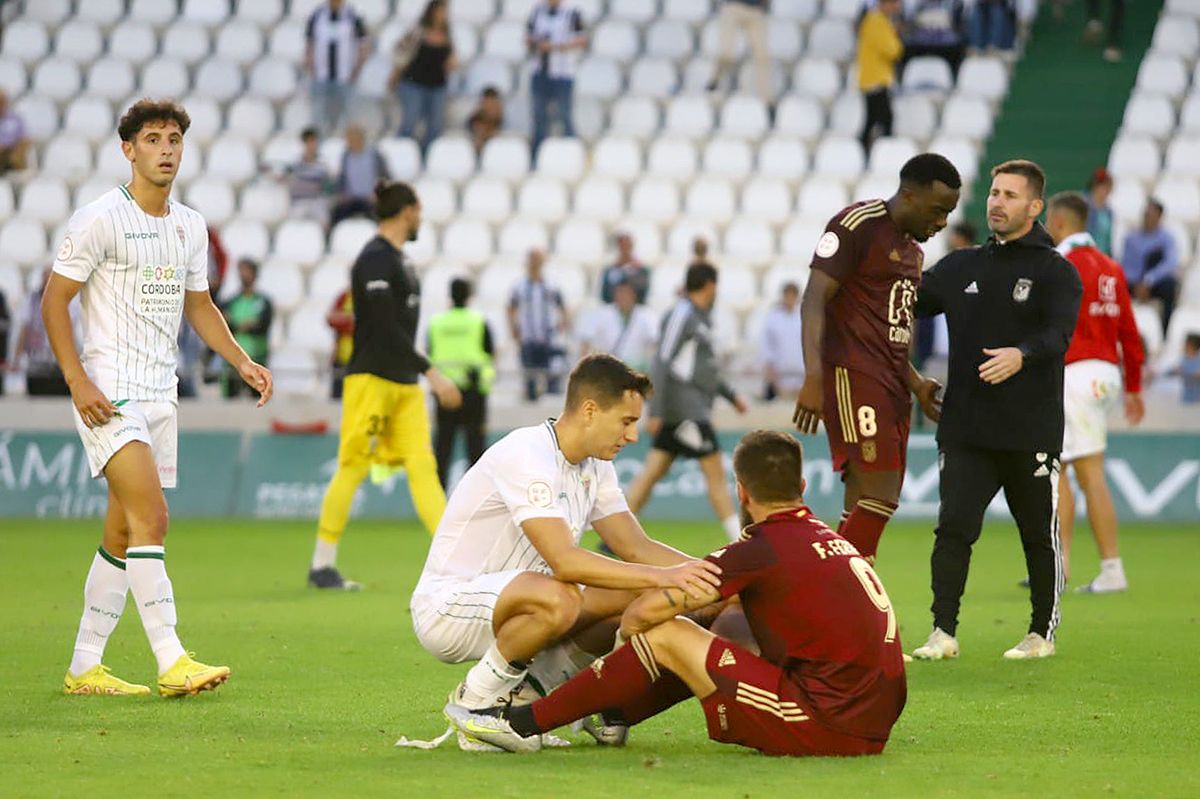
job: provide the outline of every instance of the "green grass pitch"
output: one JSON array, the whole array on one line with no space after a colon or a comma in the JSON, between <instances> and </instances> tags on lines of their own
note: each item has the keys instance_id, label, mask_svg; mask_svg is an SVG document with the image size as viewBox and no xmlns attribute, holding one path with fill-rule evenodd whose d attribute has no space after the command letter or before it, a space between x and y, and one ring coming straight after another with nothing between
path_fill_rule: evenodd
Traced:
<instances>
[{"instance_id":1,"label":"green grass pitch","mask_svg":"<svg viewBox=\"0 0 1200 799\"><path fill-rule=\"evenodd\" d=\"M1065 596L1058 656L1044 662L1006 663L999 654L1024 635L1029 603L1016 583L1024 568L1012 526L991 524L977 547L959 635L964 655L956 662L911 664L909 702L884 756L849 760L774 759L707 741L698 704L687 703L635 729L625 750L603 750L582 740L576 748L527 757L393 749L397 736L432 737L444 728L439 708L466 667L440 665L419 648L411 630L406 602L423 560L427 538L414 524L354 523L343 542L342 567L367 586L361 594L318 594L303 585L312 539L312 524L241 521L177 521L168 539L168 561L180 610L182 639L203 660L231 664L233 679L215 693L185 700L64 697L59 693L81 607L82 580L98 538L96 522L0 521L5 570L0 599L0 796L137 797L398 796L407 797L763 797L1200 796L1200 633L1196 565L1200 560L1200 536L1194 526L1128 526L1123 529L1124 554L1133 589L1120 596ZM907 650L928 634L930 527L896 522L884 536L879 570L898 610ZM132 604L108 647L107 663L121 676L153 684L154 667ZM659 523L650 531L692 552L705 552L722 541L715 525ZM1076 583L1090 577L1097 563L1084 527L1075 565Z\"/></svg>"}]
</instances>

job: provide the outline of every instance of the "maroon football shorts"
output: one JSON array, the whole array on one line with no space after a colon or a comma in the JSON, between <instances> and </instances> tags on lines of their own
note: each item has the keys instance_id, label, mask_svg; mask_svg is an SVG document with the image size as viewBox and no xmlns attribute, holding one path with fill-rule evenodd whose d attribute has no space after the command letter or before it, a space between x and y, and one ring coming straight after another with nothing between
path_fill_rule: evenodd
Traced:
<instances>
[{"instance_id":1,"label":"maroon football shorts","mask_svg":"<svg viewBox=\"0 0 1200 799\"><path fill-rule=\"evenodd\" d=\"M904 471L911 420L911 401L907 395L901 397L880 382L861 373L833 365L824 369L824 421L835 471L842 472L850 462L863 471Z\"/></svg>"}]
</instances>

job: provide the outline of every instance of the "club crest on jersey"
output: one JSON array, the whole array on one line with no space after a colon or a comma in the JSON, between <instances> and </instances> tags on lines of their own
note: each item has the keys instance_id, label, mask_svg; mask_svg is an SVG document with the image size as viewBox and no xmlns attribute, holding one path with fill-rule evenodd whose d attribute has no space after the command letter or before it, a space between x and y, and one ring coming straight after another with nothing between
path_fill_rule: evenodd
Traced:
<instances>
[{"instance_id":1,"label":"club crest on jersey","mask_svg":"<svg viewBox=\"0 0 1200 799\"><path fill-rule=\"evenodd\" d=\"M175 229L181 244L186 244L186 238L184 229L182 225L176 225Z\"/></svg>"},{"instance_id":2,"label":"club crest on jersey","mask_svg":"<svg viewBox=\"0 0 1200 799\"><path fill-rule=\"evenodd\" d=\"M58 261L65 261L69 259L73 253L74 247L71 237L68 234L64 239L58 251L57 255Z\"/></svg>"},{"instance_id":3,"label":"club crest on jersey","mask_svg":"<svg viewBox=\"0 0 1200 799\"><path fill-rule=\"evenodd\" d=\"M544 481L535 481L528 486L527 491L527 498L531 505L542 508L549 507L554 500L554 494L549 484Z\"/></svg>"},{"instance_id":4,"label":"club crest on jersey","mask_svg":"<svg viewBox=\"0 0 1200 799\"><path fill-rule=\"evenodd\" d=\"M868 440L863 442L861 447L863 460L867 463L874 463L877 458L877 449L876 442L872 440Z\"/></svg>"},{"instance_id":5,"label":"club crest on jersey","mask_svg":"<svg viewBox=\"0 0 1200 799\"><path fill-rule=\"evenodd\" d=\"M838 250L840 246L840 240L836 233L832 231L827 231L820 239L816 247L816 255L823 258L828 258L834 255Z\"/></svg>"},{"instance_id":6,"label":"club crest on jersey","mask_svg":"<svg viewBox=\"0 0 1200 799\"><path fill-rule=\"evenodd\" d=\"M1014 301L1021 303L1025 302L1029 297L1032 286L1032 280L1027 278L1019 278L1014 286L1012 297Z\"/></svg>"}]
</instances>

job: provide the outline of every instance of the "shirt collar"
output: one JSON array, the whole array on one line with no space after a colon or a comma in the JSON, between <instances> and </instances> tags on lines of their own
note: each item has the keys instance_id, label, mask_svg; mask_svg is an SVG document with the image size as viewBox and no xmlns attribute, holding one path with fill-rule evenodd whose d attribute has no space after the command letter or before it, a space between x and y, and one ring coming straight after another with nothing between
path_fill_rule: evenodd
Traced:
<instances>
[{"instance_id":1,"label":"shirt collar","mask_svg":"<svg viewBox=\"0 0 1200 799\"><path fill-rule=\"evenodd\" d=\"M1082 231L1070 235L1064 239L1057 245L1056 249L1060 254L1064 256L1074 249L1081 247L1096 247L1095 242L1091 235L1086 231Z\"/></svg>"}]
</instances>

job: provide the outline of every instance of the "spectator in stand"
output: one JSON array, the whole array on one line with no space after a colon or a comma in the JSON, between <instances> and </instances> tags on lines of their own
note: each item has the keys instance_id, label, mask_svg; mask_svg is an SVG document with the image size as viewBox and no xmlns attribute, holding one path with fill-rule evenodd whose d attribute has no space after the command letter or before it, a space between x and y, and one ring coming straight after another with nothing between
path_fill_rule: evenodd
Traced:
<instances>
[{"instance_id":1,"label":"spectator in stand","mask_svg":"<svg viewBox=\"0 0 1200 799\"><path fill-rule=\"evenodd\" d=\"M392 70L388 83L390 89L397 91L402 113L400 136L410 138L418 138L423 153L432 141L441 135L444 124L448 79L458 66L448 21L448 10L445 0L430 0L416 25L396 45Z\"/></svg>"},{"instance_id":2,"label":"spectator in stand","mask_svg":"<svg viewBox=\"0 0 1200 799\"><path fill-rule=\"evenodd\" d=\"M9 333L12 321L6 297L2 289L0 292L0 395L4 394L4 374L9 371L11 367L8 358Z\"/></svg>"},{"instance_id":3,"label":"spectator in stand","mask_svg":"<svg viewBox=\"0 0 1200 799\"><path fill-rule=\"evenodd\" d=\"M354 317L352 293L348 288L336 298L326 318L327 323L335 334L335 345L332 357L331 388L331 399L340 400L343 394L343 383L353 350Z\"/></svg>"},{"instance_id":4,"label":"spectator in stand","mask_svg":"<svg viewBox=\"0 0 1200 799\"><path fill-rule=\"evenodd\" d=\"M1189 404L1200 404L1200 333L1190 333L1186 336L1184 348L1184 356L1178 368L1172 371L1171 374L1178 374L1182 379L1182 402Z\"/></svg>"},{"instance_id":5,"label":"spectator in stand","mask_svg":"<svg viewBox=\"0 0 1200 799\"><path fill-rule=\"evenodd\" d=\"M489 140L499 133L503 126L504 106L498 89L493 86L488 86L481 92L478 104L468 119L467 127L477 154L481 154L484 147Z\"/></svg>"},{"instance_id":6,"label":"spectator in stand","mask_svg":"<svg viewBox=\"0 0 1200 799\"><path fill-rule=\"evenodd\" d=\"M615 262L604 270L601 277L601 299L605 304L614 302L615 289L618 284L628 282L634 289L637 303L646 303L649 287L649 269L634 255L634 241L629 233L622 231L615 236L617 255Z\"/></svg>"},{"instance_id":7,"label":"spectator in stand","mask_svg":"<svg viewBox=\"0 0 1200 799\"><path fill-rule=\"evenodd\" d=\"M177 341L179 352L176 369L178 381L177 389L178 397L182 399L188 399L197 397L197 379L205 350L204 343L191 325L185 320L180 326Z\"/></svg>"},{"instance_id":8,"label":"spectator in stand","mask_svg":"<svg viewBox=\"0 0 1200 799\"><path fill-rule=\"evenodd\" d=\"M556 395L559 391L559 363L564 352L559 341L568 326L567 314L561 293L543 279L545 254L539 249L531 249L527 257L527 276L514 287L509 303L508 316L512 336L519 346L527 401L535 402L544 391Z\"/></svg>"},{"instance_id":9,"label":"spectator in stand","mask_svg":"<svg viewBox=\"0 0 1200 799\"><path fill-rule=\"evenodd\" d=\"M21 171L27 167L30 142L27 136L24 121L11 107L7 93L0 88L0 174L12 171Z\"/></svg>"},{"instance_id":10,"label":"spectator in stand","mask_svg":"<svg viewBox=\"0 0 1200 799\"><path fill-rule=\"evenodd\" d=\"M700 265L704 264L712 266L709 256L709 246L706 238L702 236L697 236L693 239L692 248L692 257L689 262L688 266Z\"/></svg>"},{"instance_id":11,"label":"spectator in stand","mask_svg":"<svg viewBox=\"0 0 1200 799\"><path fill-rule=\"evenodd\" d=\"M964 10L962 0L919 0L911 6L908 25L903 37L904 53L901 70L909 59L921 56L935 56L946 60L955 79L965 54L965 29Z\"/></svg>"},{"instance_id":12,"label":"spectator in stand","mask_svg":"<svg viewBox=\"0 0 1200 799\"><path fill-rule=\"evenodd\" d=\"M1089 207L1088 232L1099 250L1110 257L1113 253L1113 213L1108 203L1113 187L1112 177L1105 168L1101 167L1094 171L1089 181L1087 198Z\"/></svg>"},{"instance_id":13,"label":"spectator in stand","mask_svg":"<svg viewBox=\"0 0 1200 799\"><path fill-rule=\"evenodd\" d=\"M314 220L326 227L329 223L330 209L329 204L336 182L330 171L319 156L319 136L316 128L308 127L301 132L303 150L300 160L286 167L284 179L289 191L291 215L296 218Z\"/></svg>"},{"instance_id":14,"label":"spectator in stand","mask_svg":"<svg viewBox=\"0 0 1200 799\"><path fill-rule=\"evenodd\" d=\"M267 363L269 359L269 333L273 317L273 307L269 298L257 291L256 285L259 269L258 263L248 257L238 260L238 267L241 290L239 294L223 305L221 309L237 342L256 363ZM243 394L253 397L255 393L242 379L236 369L227 363L223 376L223 393L226 398L233 398Z\"/></svg>"},{"instance_id":15,"label":"spectator in stand","mask_svg":"<svg viewBox=\"0 0 1200 799\"><path fill-rule=\"evenodd\" d=\"M52 350L41 312L41 299L52 270L47 267L43 272L41 286L27 298L24 322L19 333L12 361L13 366L17 367L24 357L27 394L31 396L70 396L70 390ZM78 295L70 302L69 311L77 347L81 340L81 299Z\"/></svg>"},{"instance_id":16,"label":"spectator in stand","mask_svg":"<svg viewBox=\"0 0 1200 799\"><path fill-rule=\"evenodd\" d=\"M760 356L765 375L764 400L771 401L777 398L786 398L794 401L804 381L804 365L802 348L798 345L801 340L801 321L799 307L799 286L793 282L788 282L782 288L780 302L769 311L766 317L761 337Z\"/></svg>"},{"instance_id":17,"label":"spectator in stand","mask_svg":"<svg viewBox=\"0 0 1200 799\"><path fill-rule=\"evenodd\" d=\"M1121 45L1121 34L1124 16L1125 0L1109 0L1109 21L1103 54L1104 60L1112 63L1119 62L1122 56ZM1085 39L1089 41L1097 41L1104 33L1104 27L1101 17L1101 0L1087 0L1087 10L1088 20L1085 30Z\"/></svg>"},{"instance_id":18,"label":"spectator in stand","mask_svg":"<svg viewBox=\"0 0 1200 799\"><path fill-rule=\"evenodd\" d=\"M1135 300L1144 303L1156 298L1162 305L1162 325L1165 333L1174 310L1178 288L1177 273L1179 262L1179 253L1173 234L1161 226L1164 210L1162 204L1152 197L1144 210L1142 227L1129 233L1125 240L1122 262L1130 289Z\"/></svg>"},{"instance_id":19,"label":"spectator in stand","mask_svg":"<svg viewBox=\"0 0 1200 799\"><path fill-rule=\"evenodd\" d=\"M345 112L353 93L353 85L368 55L369 41L363 19L343 0L328 0L310 14L306 27L305 70L311 81L313 124L327 135L336 130Z\"/></svg>"},{"instance_id":20,"label":"spectator in stand","mask_svg":"<svg viewBox=\"0 0 1200 799\"><path fill-rule=\"evenodd\" d=\"M338 201L332 212L331 223L334 227L341 221L352 216L372 216L374 212L375 187L378 181L390 179L385 159L374 146L368 147L362 127L351 123L346 130L346 149L342 156L341 171L338 181Z\"/></svg>"},{"instance_id":21,"label":"spectator in stand","mask_svg":"<svg viewBox=\"0 0 1200 799\"><path fill-rule=\"evenodd\" d=\"M712 76L707 86L710 92L716 90L723 73L733 65L738 32L742 32L750 49L754 67L754 78L756 92L763 102L770 104L772 99L770 79L771 60L768 45L766 12L769 0L724 0L721 6L719 17L718 59Z\"/></svg>"},{"instance_id":22,"label":"spectator in stand","mask_svg":"<svg viewBox=\"0 0 1200 799\"><path fill-rule=\"evenodd\" d=\"M1015 43L1016 29L1016 13L1014 0L976 0L968 22L968 39L970 50L975 53L987 50L1011 51Z\"/></svg>"},{"instance_id":23,"label":"spectator in stand","mask_svg":"<svg viewBox=\"0 0 1200 799\"><path fill-rule=\"evenodd\" d=\"M209 224L207 228L208 238L208 271L207 276L210 296L215 304L219 305L219 297L228 268L228 255L217 228ZM217 382L220 378L221 366L212 349L203 346L200 357L202 382L207 385Z\"/></svg>"},{"instance_id":24,"label":"spectator in stand","mask_svg":"<svg viewBox=\"0 0 1200 799\"><path fill-rule=\"evenodd\" d=\"M651 367L658 336L658 322L655 313L638 301L638 287L632 279L622 278L612 288L612 301L596 310L582 327L580 334L583 349L582 356L594 353L605 353L613 355L638 371L645 372Z\"/></svg>"},{"instance_id":25,"label":"spectator in stand","mask_svg":"<svg viewBox=\"0 0 1200 799\"><path fill-rule=\"evenodd\" d=\"M860 138L864 149L868 154L876 132L882 136L891 136L893 121L891 93L896 81L896 66L905 51L895 23L901 13L901 0L879 0L876 6L863 14L858 31L858 50L857 59L859 88L863 95L866 107L866 119Z\"/></svg>"},{"instance_id":26,"label":"spectator in stand","mask_svg":"<svg viewBox=\"0 0 1200 799\"><path fill-rule=\"evenodd\" d=\"M535 156L542 140L549 135L551 106L562 127L564 137L574 137L573 114L573 88L579 53L588 43L581 13L577 9L565 6L562 0L543 0L533 8L527 24L526 43L534 59L531 83L533 130L531 145Z\"/></svg>"}]
</instances>

